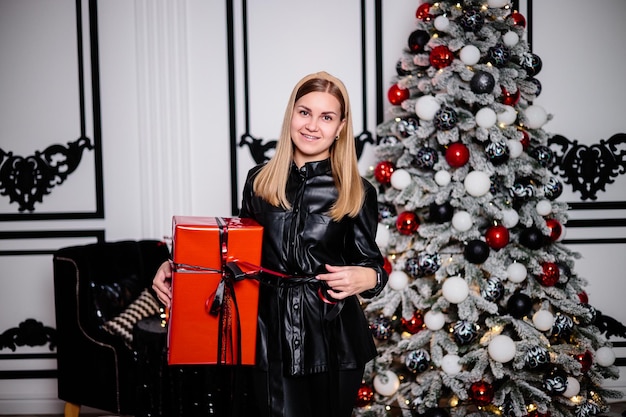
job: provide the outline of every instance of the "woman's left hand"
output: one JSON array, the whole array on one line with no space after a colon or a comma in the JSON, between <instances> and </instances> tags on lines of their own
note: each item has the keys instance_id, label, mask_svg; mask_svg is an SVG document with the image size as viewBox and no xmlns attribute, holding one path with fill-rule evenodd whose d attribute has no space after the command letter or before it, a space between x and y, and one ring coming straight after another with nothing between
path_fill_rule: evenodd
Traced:
<instances>
[{"instance_id":1,"label":"woman's left hand","mask_svg":"<svg viewBox=\"0 0 626 417\"><path fill-rule=\"evenodd\" d=\"M372 268L357 266L334 266L325 264L328 273L318 274L316 278L320 280L326 281L329 288L327 292L333 298L339 300L344 299L352 295L358 294L375 287L377 282L377 272Z\"/></svg>"}]
</instances>

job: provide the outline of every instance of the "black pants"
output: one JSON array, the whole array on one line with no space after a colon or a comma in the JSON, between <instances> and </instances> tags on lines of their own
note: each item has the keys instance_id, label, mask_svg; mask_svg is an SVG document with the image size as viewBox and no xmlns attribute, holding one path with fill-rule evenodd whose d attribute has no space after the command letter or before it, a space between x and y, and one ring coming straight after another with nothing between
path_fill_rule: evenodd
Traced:
<instances>
[{"instance_id":1,"label":"black pants","mask_svg":"<svg viewBox=\"0 0 626 417\"><path fill-rule=\"evenodd\" d=\"M354 408L358 390L361 384L364 368L320 373L304 376L285 376L278 368L270 366L270 372L256 371L254 382L254 394L259 408L256 415L263 417L350 417Z\"/></svg>"}]
</instances>

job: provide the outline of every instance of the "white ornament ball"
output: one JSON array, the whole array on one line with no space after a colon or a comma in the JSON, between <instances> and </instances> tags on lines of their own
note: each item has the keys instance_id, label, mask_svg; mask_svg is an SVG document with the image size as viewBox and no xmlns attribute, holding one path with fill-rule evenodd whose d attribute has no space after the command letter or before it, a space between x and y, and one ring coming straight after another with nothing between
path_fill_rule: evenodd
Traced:
<instances>
[{"instance_id":1,"label":"white ornament ball","mask_svg":"<svg viewBox=\"0 0 626 417\"><path fill-rule=\"evenodd\" d=\"M493 8L502 8L509 4L510 2L510 0L488 0L487 3L488 7Z\"/></svg>"},{"instance_id":2,"label":"white ornament ball","mask_svg":"<svg viewBox=\"0 0 626 417\"><path fill-rule=\"evenodd\" d=\"M385 248L389 245L390 232L387 226L383 224L379 223L377 229L376 240L375 238L376 243L379 247L380 248Z\"/></svg>"},{"instance_id":3,"label":"white ornament ball","mask_svg":"<svg viewBox=\"0 0 626 417\"><path fill-rule=\"evenodd\" d=\"M476 46L472 45L465 45L460 51L459 57L462 62L466 65L471 66L477 64L480 60L481 55L479 50Z\"/></svg>"},{"instance_id":4,"label":"white ornament ball","mask_svg":"<svg viewBox=\"0 0 626 417\"><path fill-rule=\"evenodd\" d=\"M436 183L440 186L444 186L448 185L451 181L451 175L448 171L442 170L435 172L434 178Z\"/></svg>"},{"instance_id":5,"label":"white ornament ball","mask_svg":"<svg viewBox=\"0 0 626 417\"><path fill-rule=\"evenodd\" d=\"M542 107L538 105L531 105L525 110L526 122L527 127L531 129L536 129L540 128L547 122L548 116L546 110Z\"/></svg>"},{"instance_id":6,"label":"white ornament ball","mask_svg":"<svg viewBox=\"0 0 626 417\"><path fill-rule=\"evenodd\" d=\"M504 107L504 111L497 114L497 121L502 124L507 126L512 124L516 121L517 117L517 113L513 106L505 105Z\"/></svg>"},{"instance_id":7,"label":"white ornament ball","mask_svg":"<svg viewBox=\"0 0 626 417\"><path fill-rule=\"evenodd\" d=\"M483 107L476 113L475 117L477 125L484 128L489 128L495 125L497 121L497 116L494 110L488 107Z\"/></svg>"},{"instance_id":8,"label":"white ornament ball","mask_svg":"<svg viewBox=\"0 0 626 417\"><path fill-rule=\"evenodd\" d=\"M403 271L398 270L390 272L388 280L388 284L391 289L399 291L404 289L407 287L409 280L408 274Z\"/></svg>"},{"instance_id":9,"label":"white ornament ball","mask_svg":"<svg viewBox=\"0 0 626 417\"><path fill-rule=\"evenodd\" d=\"M449 375L455 375L462 371L462 366L460 363L460 356L453 354L447 354L441 358L441 367L444 372Z\"/></svg>"},{"instance_id":10,"label":"white ornament ball","mask_svg":"<svg viewBox=\"0 0 626 417\"><path fill-rule=\"evenodd\" d=\"M606 367L612 366L614 364L616 357L614 352L612 348L605 346L597 349L595 355L594 355L596 363L601 366Z\"/></svg>"},{"instance_id":11,"label":"white ornament ball","mask_svg":"<svg viewBox=\"0 0 626 417\"><path fill-rule=\"evenodd\" d=\"M434 25L437 30L441 31L445 31L449 26L449 20L446 16L442 15L439 16L434 19Z\"/></svg>"},{"instance_id":12,"label":"white ornament ball","mask_svg":"<svg viewBox=\"0 0 626 417\"><path fill-rule=\"evenodd\" d=\"M464 186L467 193L475 197L479 197L485 195L490 189L491 185L491 181L489 175L482 171L472 171L466 175L464 182Z\"/></svg>"},{"instance_id":13,"label":"white ornament ball","mask_svg":"<svg viewBox=\"0 0 626 417\"><path fill-rule=\"evenodd\" d=\"M515 343L509 336L503 335L497 335L489 342L488 349L489 356L494 360L501 363L505 363L508 362L514 358L516 352L516 348Z\"/></svg>"},{"instance_id":14,"label":"white ornament ball","mask_svg":"<svg viewBox=\"0 0 626 417\"><path fill-rule=\"evenodd\" d=\"M552 211L552 205L550 201L545 199L538 201L536 205L536 210L538 214L542 216L546 216L550 214Z\"/></svg>"},{"instance_id":15,"label":"white ornament ball","mask_svg":"<svg viewBox=\"0 0 626 417\"><path fill-rule=\"evenodd\" d=\"M423 120L428 121L433 120L435 115L441 106L434 96L430 95L426 95L417 99L415 105L415 112L418 117Z\"/></svg>"},{"instance_id":16,"label":"white ornament ball","mask_svg":"<svg viewBox=\"0 0 626 417\"><path fill-rule=\"evenodd\" d=\"M505 46L510 47L516 46L520 39L518 34L512 31L510 31L504 34L502 39Z\"/></svg>"},{"instance_id":17,"label":"white ornament ball","mask_svg":"<svg viewBox=\"0 0 626 417\"><path fill-rule=\"evenodd\" d=\"M502 223L506 228L510 229L516 226L519 222L519 215L516 210L512 209L506 209L502 211Z\"/></svg>"},{"instance_id":18,"label":"white ornament ball","mask_svg":"<svg viewBox=\"0 0 626 417\"><path fill-rule=\"evenodd\" d=\"M519 283L523 282L526 278L527 274L527 268L522 264L517 262L510 264L507 268L507 276L508 280L514 283Z\"/></svg>"},{"instance_id":19,"label":"white ornament ball","mask_svg":"<svg viewBox=\"0 0 626 417\"><path fill-rule=\"evenodd\" d=\"M450 277L445 280L442 286L442 293L443 297L451 303L456 304L460 303L468 297L469 293L469 287L466 281L461 277L458 276L454 277Z\"/></svg>"},{"instance_id":20,"label":"white ornament ball","mask_svg":"<svg viewBox=\"0 0 626 417\"><path fill-rule=\"evenodd\" d=\"M397 391L400 385L400 381L398 376L394 372L387 370L383 370L376 375L373 380L373 384L375 391L379 394L383 396L390 396L394 395Z\"/></svg>"},{"instance_id":21,"label":"white ornament ball","mask_svg":"<svg viewBox=\"0 0 626 417\"><path fill-rule=\"evenodd\" d=\"M411 182L411 175L407 170L403 169L396 169L392 174L390 180L392 187L398 190L402 190L406 188Z\"/></svg>"},{"instance_id":22,"label":"white ornament ball","mask_svg":"<svg viewBox=\"0 0 626 417\"><path fill-rule=\"evenodd\" d=\"M443 328L445 324L445 316L442 312L430 310L424 316L424 322L427 328L434 331L439 330Z\"/></svg>"},{"instance_id":23,"label":"white ornament ball","mask_svg":"<svg viewBox=\"0 0 626 417\"><path fill-rule=\"evenodd\" d=\"M563 396L569 398L576 396L580 391L580 385L579 381L575 378L571 377L567 377L567 386L566 390L562 393Z\"/></svg>"},{"instance_id":24,"label":"white ornament ball","mask_svg":"<svg viewBox=\"0 0 626 417\"><path fill-rule=\"evenodd\" d=\"M510 139L511 140L507 140L507 145L509 149L509 154L510 158L517 158L522 155L523 151L523 147L522 143L518 140L514 140Z\"/></svg>"},{"instance_id":25,"label":"white ornament ball","mask_svg":"<svg viewBox=\"0 0 626 417\"><path fill-rule=\"evenodd\" d=\"M554 323L554 315L550 311L541 309L535 312L532 318L533 323L536 328L541 331L547 331L551 329Z\"/></svg>"},{"instance_id":26,"label":"white ornament ball","mask_svg":"<svg viewBox=\"0 0 626 417\"><path fill-rule=\"evenodd\" d=\"M459 231L463 232L468 230L472 227L473 223L472 217L468 212L464 211L458 211L453 215L451 223L454 228Z\"/></svg>"}]
</instances>

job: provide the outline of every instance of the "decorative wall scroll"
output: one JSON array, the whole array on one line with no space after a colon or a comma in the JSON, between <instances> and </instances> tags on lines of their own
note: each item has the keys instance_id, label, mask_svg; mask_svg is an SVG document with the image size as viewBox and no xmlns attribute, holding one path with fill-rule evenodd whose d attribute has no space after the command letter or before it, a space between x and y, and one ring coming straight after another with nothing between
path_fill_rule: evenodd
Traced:
<instances>
[{"instance_id":1,"label":"decorative wall scroll","mask_svg":"<svg viewBox=\"0 0 626 417\"><path fill-rule=\"evenodd\" d=\"M15 155L11 152L0 149L0 195L9 197L11 203L17 203L19 212L34 212L36 203L42 203L45 195L50 193L56 185L61 185L71 173L75 171L79 164L84 150L93 150L93 145L88 138L83 137L65 146L59 144L51 145L43 151L36 151L33 155L25 157Z\"/></svg>"},{"instance_id":2,"label":"decorative wall scroll","mask_svg":"<svg viewBox=\"0 0 626 417\"><path fill-rule=\"evenodd\" d=\"M38 3L31 7L18 0L6 0L20 3L20 7L13 7L16 31L24 30L24 44L7 40L0 41L0 54L3 60L12 62L10 70L32 73L32 82L7 84L3 88L4 100L19 102L27 96L32 104L27 111L19 111L18 106L0 114L0 118L6 137L0 138L0 221L27 220L104 218L101 142L101 129L98 54L97 0L64 0L56 4ZM55 65L45 65L51 47L58 51ZM38 36L46 37L46 42L40 42L32 35L35 24ZM64 197L50 198L62 189ZM24 150L25 142L38 150ZM48 13L46 7L54 7L54 13ZM41 15L49 16L41 21ZM23 53L24 48L28 49L28 54Z\"/></svg>"},{"instance_id":3,"label":"decorative wall scroll","mask_svg":"<svg viewBox=\"0 0 626 417\"><path fill-rule=\"evenodd\" d=\"M574 192L579 192L582 200L596 200L598 192L606 192L608 185L614 183L616 178L620 175L626 173L626 133L613 134L608 140L601 139L598 144L584 145L575 140L571 140L561 135L554 135L548 142L555 155L555 165L551 168L552 172L564 178L564 182L571 185Z\"/></svg>"},{"instance_id":4,"label":"decorative wall scroll","mask_svg":"<svg viewBox=\"0 0 626 417\"><path fill-rule=\"evenodd\" d=\"M18 327L9 329L0 334L0 349L8 348L12 351L16 351L17 347L28 346L32 347L49 345L51 351L56 348L56 330L43 324L35 319L29 318L18 325Z\"/></svg>"}]
</instances>

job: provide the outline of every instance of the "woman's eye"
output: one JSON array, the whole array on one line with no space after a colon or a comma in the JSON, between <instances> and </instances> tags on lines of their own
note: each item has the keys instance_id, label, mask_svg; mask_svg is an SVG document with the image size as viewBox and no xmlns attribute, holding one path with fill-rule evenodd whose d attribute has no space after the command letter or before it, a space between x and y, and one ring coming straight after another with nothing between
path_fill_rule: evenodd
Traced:
<instances>
[{"instance_id":1,"label":"woman's eye","mask_svg":"<svg viewBox=\"0 0 626 417\"><path fill-rule=\"evenodd\" d=\"M322 117L324 118L323 119L326 121L331 121L333 120L332 116L326 115Z\"/></svg>"}]
</instances>

